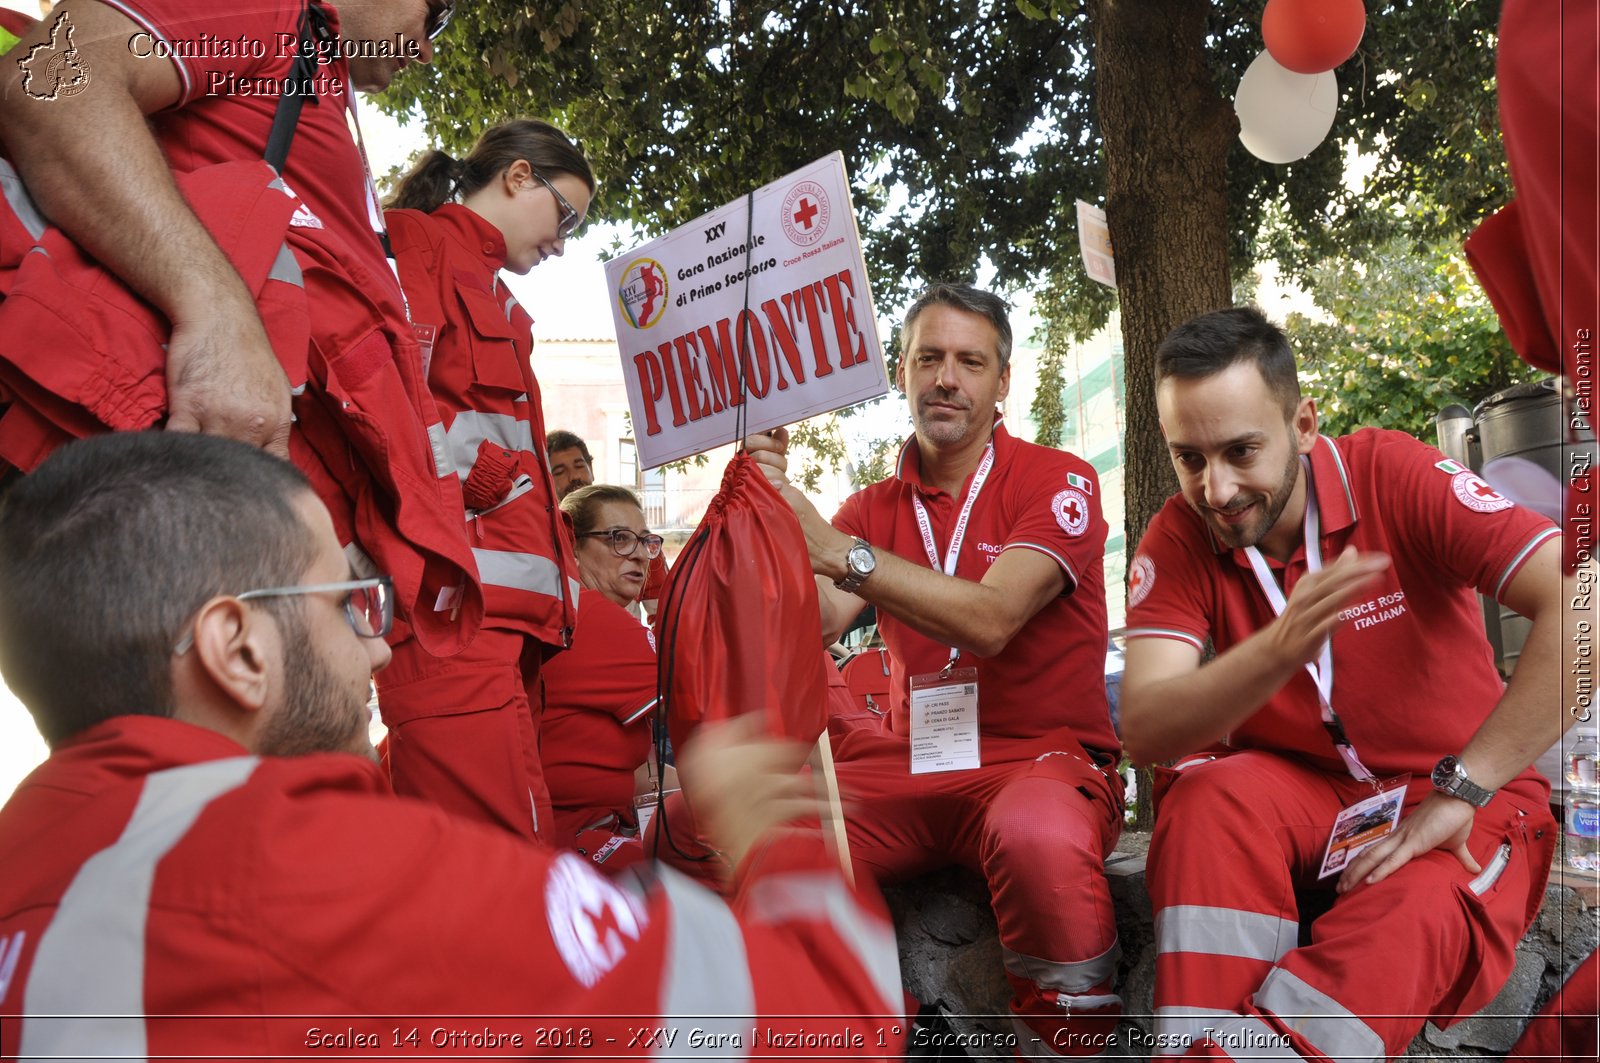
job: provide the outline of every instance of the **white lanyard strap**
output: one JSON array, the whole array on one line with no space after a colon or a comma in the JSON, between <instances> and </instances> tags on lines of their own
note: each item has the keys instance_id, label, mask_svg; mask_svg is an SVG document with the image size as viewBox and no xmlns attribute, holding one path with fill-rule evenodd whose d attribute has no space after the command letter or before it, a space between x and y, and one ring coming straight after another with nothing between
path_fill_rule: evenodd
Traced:
<instances>
[{"instance_id":1,"label":"white lanyard strap","mask_svg":"<svg viewBox=\"0 0 1600 1063\"><path fill-rule=\"evenodd\" d=\"M1316 662L1307 662L1304 666L1317 690L1322 724L1333 741L1349 773L1358 780L1375 783L1375 776L1362 763L1331 703L1334 672L1330 637L1323 639ZM1306 484L1306 505L1303 528L1308 574L1320 571L1322 567L1319 512L1309 463L1302 458ZM1254 545L1245 550L1255 576L1275 616L1281 616L1286 606L1286 600L1264 557Z\"/></svg>"},{"instance_id":2,"label":"white lanyard strap","mask_svg":"<svg viewBox=\"0 0 1600 1063\"><path fill-rule=\"evenodd\" d=\"M369 224L377 236L383 249L389 267L395 278L397 292L409 322L409 302L404 292L397 263L390 244L373 174L370 165L359 123L357 96L353 89L346 94L348 119L361 162L365 181L365 195Z\"/></svg>"},{"instance_id":3,"label":"white lanyard strap","mask_svg":"<svg viewBox=\"0 0 1600 1063\"><path fill-rule=\"evenodd\" d=\"M975 472L952 533L942 565L940 561L928 514L919 494L913 492L913 504L926 554L932 567L948 576L955 576L961 548L973 506L991 470L994 459L994 448L992 440L987 446ZM950 647L950 661L954 662L959 656L959 648Z\"/></svg>"}]
</instances>

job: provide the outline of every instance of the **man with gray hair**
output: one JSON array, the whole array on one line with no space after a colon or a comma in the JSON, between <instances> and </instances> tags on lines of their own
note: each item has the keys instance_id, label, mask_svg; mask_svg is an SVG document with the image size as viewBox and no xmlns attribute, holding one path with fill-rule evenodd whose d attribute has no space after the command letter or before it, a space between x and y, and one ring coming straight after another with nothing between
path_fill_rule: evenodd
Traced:
<instances>
[{"instance_id":1,"label":"man with gray hair","mask_svg":"<svg viewBox=\"0 0 1600 1063\"><path fill-rule=\"evenodd\" d=\"M1096 1055L1110 1047L1122 1001L1111 989L1119 952L1103 861L1118 837L1123 816L1119 742L1110 724L1103 674L1107 629L1102 563L1106 534L1094 468L1078 456L1013 439L996 410L1008 392L1011 331L1002 299L966 285L937 284L906 313L897 379L916 424L891 477L848 498L830 524L786 478L785 432L752 439L750 448L801 520L818 583L826 639L835 637L870 602L891 654L892 691L888 716L863 727L840 727L836 749L841 793L850 808L849 839L852 858L879 878L902 877L953 863L980 871L988 879L1010 980L1016 1049L1027 1056Z\"/></svg>"}]
</instances>

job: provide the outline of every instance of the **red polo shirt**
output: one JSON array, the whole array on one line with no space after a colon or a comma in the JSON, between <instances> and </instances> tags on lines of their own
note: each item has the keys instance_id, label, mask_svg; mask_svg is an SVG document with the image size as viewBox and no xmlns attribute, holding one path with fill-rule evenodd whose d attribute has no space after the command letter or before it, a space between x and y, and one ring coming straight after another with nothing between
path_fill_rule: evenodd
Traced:
<instances>
[{"instance_id":1,"label":"red polo shirt","mask_svg":"<svg viewBox=\"0 0 1600 1063\"><path fill-rule=\"evenodd\" d=\"M1390 555L1393 565L1347 609L1332 641L1334 680L1331 700L1363 762L1376 774L1427 774L1443 754L1460 752L1503 693L1473 588L1497 599L1538 546L1561 534L1547 519L1512 504L1432 448L1400 432L1366 429L1338 440L1320 436L1310 457L1324 559L1334 559L1347 547ZM1180 496L1172 497L1149 525L1130 573L1129 638L1172 637L1202 648L1209 637L1222 653L1272 622L1274 616L1242 549L1227 549ZM1231 747L1267 749L1297 754L1333 771L1345 770L1320 720L1316 690L1302 670L1226 740ZM1307 569L1303 543L1286 566L1268 559L1288 595Z\"/></svg>"},{"instance_id":2,"label":"red polo shirt","mask_svg":"<svg viewBox=\"0 0 1600 1063\"><path fill-rule=\"evenodd\" d=\"M542 668L546 704L540 727L541 756L559 831L578 832L609 814L631 815L635 771L648 757L651 735L648 714L656 702L657 660L650 632L628 613L598 592L586 588L581 592L572 648L548 658Z\"/></svg>"},{"instance_id":3,"label":"red polo shirt","mask_svg":"<svg viewBox=\"0 0 1600 1063\"><path fill-rule=\"evenodd\" d=\"M978 668L980 739L985 750L997 741L1035 738L1065 727L1086 747L1115 755L1121 747L1110 723L1103 673L1108 638L1102 561L1108 529L1102 515L1094 467L1072 454L1017 440L997 421L994 430L995 461L971 512L955 573L958 578L981 582L989 566L1007 549L1028 549L1047 555L1061 567L1067 582L1063 594L1043 607L998 655L987 659L963 651L957 666ZM941 561L972 480L957 498L920 481L920 451L914 437L903 446L895 475L847 498L832 522L837 528L914 563L931 568L914 509L913 497L922 497ZM942 669L949 657L949 647L918 633L880 608L879 626L892 657L890 730L908 735L908 677Z\"/></svg>"},{"instance_id":4,"label":"red polo shirt","mask_svg":"<svg viewBox=\"0 0 1600 1063\"><path fill-rule=\"evenodd\" d=\"M142 26L151 39L138 36L128 44L139 62L172 64L181 78L180 98L173 107L150 116L151 125L173 170L186 172L217 163L263 157L279 97L254 79L284 79L295 61L287 42L297 42L303 3L275 0L251 5L197 4L183 0L102 0ZM350 248L370 253L376 274L390 276L368 215L365 175L354 143L349 113L350 85L347 61L340 59L316 69L318 95L308 98L301 112L283 178L314 216L314 221L300 216L292 233L315 242L331 235ZM337 13L327 4L334 32L339 32ZM184 53L183 57L166 58L168 51Z\"/></svg>"}]
</instances>

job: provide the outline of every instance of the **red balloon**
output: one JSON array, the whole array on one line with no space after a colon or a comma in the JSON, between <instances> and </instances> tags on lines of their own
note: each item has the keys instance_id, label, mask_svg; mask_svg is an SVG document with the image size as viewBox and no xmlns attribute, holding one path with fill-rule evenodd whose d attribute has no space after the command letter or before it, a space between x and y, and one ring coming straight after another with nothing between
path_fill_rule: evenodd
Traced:
<instances>
[{"instance_id":1,"label":"red balloon","mask_svg":"<svg viewBox=\"0 0 1600 1063\"><path fill-rule=\"evenodd\" d=\"M1262 31L1267 50L1281 66L1296 73L1313 74L1332 70L1353 55L1363 35L1366 18L1362 0L1268 0L1263 16Z\"/></svg>"}]
</instances>

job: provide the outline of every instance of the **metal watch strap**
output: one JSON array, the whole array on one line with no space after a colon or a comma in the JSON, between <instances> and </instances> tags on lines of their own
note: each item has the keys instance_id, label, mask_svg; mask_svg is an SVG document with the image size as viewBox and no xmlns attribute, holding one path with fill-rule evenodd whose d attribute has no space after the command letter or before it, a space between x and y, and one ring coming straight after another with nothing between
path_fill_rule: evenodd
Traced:
<instances>
[{"instance_id":1,"label":"metal watch strap","mask_svg":"<svg viewBox=\"0 0 1600 1063\"><path fill-rule=\"evenodd\" d=\"M872 549L869 543L856 536L846 556L846 575L842 578L833 582L836 588L852 593L858 590L874 569L859 571L851 566L851 556L857 549L863 549L870 553Z\"/></svg>"}]
</instances>

